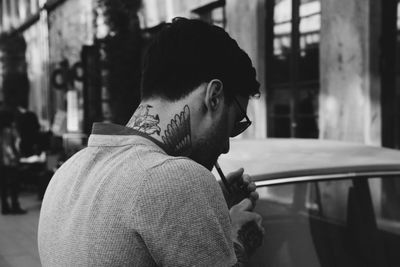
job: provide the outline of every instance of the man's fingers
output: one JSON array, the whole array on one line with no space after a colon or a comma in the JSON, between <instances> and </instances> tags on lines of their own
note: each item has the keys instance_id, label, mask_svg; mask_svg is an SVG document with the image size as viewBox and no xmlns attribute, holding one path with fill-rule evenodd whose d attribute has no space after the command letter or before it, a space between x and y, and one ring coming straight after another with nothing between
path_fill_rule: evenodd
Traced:
<instances>
[{"instance_id":1,"label":"man's fingers","mask_svg":"<svg viewBox=\"0 0 400 267\"><path fill-rule=\"evenodd\" d=\"M262 224L262 218L259 214L255 213L254 212L255 216L256 214L255 221L261 228Z\"/></svg>"},{"instance_id":2,"label":"man's fingers","mask_svg":"<svg viewBox=\"0 0 400 267\"><path fill-rule=\"evenodd\" d=\"M244 172L244 169L243 168L239 168L239 169L235 171L228 174L227 177L228 182L231 183L236 182L233 180L239 179L241 178Z\"/></svg>"},{"instance_id":3,"label":"man's fingers","mask_svg":"<svg viewBox=\"0 0 400 267\"><path fill-rule=\"evenodd\" d=\"M243 174L243 183L248 186L247 187L248 191L254 191L256 189L256 185L255 184L252 180L250 175L246 174Z\"/></svg>"},{"instance_id":4,"label":"man's fingers","mask_svg":"<svg viewBox=\"0 0 400 267\"><path fill-rule=\"evenodd\" d=\"M262 216L261 216L257 213L251 212L251 216L249 213L250 219L249 217L250 221L254 221L258 226L259 228L263 233L264 235L264 231L265 231L262 225Z\"/></svg>"},{"instance_id":5,"label":"man's fingers","mask_svg":"<svg viewBox=\"0 0 400 267\"><path fill-rule=\"evenodd\" d=\"M236 208L243 211L248 211L252 209L253 208L253 204L251 200L248 198L246 198L241 201L241 202L234 206Z\"/></svg>"},{"instance_id":6,"label":"man's fingers","mask_svg":"<svg viewBox=\"0 0 400 267\"><path fill-rule=\"evenodd\" d=\"M252 182L251 179L250 175L246 174L243 174L243 182L247 184L250 184Z\"/></svg>"},{"instance_id":7,"label":"man's fingers","mask_svg":"<svg viewBox=\"0 0 400 267\"><path fill-rule=\"evenodd\" d=\"M250 191L255 191L256 189L256 184L253 182L252 182L247 186L247 190Z\"/></svg>"},{"instance_id":8,"label":"man's fingers","mask_svg":"<svg viewBox=\"0 0 400 267\"><path fill-rule=\"evenodd\" d=\"M253 191L249 194L249 198L253 201L257 201L259 199L259 195L258 192L254 191Z\"/></svg>"},{"instance_id":9,"label":"man's fingers","mask_svg":"<svg viewBox=\"0 0 400 267\"><path fill-rule=\"evenodd\" d=\"M257 213L252 212L248 212L247 216L247 220L249 221L253 221L257 224L260 229L263 229L262 224L262 217Z\"/></svg>"}]
</instances>

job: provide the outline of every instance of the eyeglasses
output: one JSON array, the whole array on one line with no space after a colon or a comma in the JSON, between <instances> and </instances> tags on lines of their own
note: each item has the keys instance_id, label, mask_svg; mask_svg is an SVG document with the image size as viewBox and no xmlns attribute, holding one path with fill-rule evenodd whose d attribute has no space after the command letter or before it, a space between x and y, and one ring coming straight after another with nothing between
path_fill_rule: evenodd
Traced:
<instances>
[{"instance_id":1,"label":"eyeglasses","mask_svg":"<svg viewBox=\"0 0 400 267\"><path fill-rule=\"evenodd\" d=\"M244 117L245 121L236 122L232 132L231 137L233 137L237 136L245 131L252 123L248 117L245 110L243 108L240 104L236 97L233 97L233 98L235 102L238 106L241 112Z\"/></svg>"}]
</instances>

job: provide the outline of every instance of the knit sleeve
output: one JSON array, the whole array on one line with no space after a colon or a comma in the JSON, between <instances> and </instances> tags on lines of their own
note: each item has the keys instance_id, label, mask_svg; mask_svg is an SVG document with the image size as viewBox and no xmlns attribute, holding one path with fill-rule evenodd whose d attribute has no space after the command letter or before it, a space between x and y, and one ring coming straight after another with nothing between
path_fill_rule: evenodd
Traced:
<instances>
[{"instance_id":1,"label":"knit sleeve","mask_svg":"<svg viewBox=\"0 0 400 267\"><path fill-rule=\"evenodd\" d=\"M148 170L149 175L142 192L142 196L135 212L136 219L140 217L138 231L156 263L161 266L232 266L237 262L231 238L231 227L228 209L220 188L213 175L206 169L189 159L177 159L167 161Z\"/></svg>"}]
</instances>

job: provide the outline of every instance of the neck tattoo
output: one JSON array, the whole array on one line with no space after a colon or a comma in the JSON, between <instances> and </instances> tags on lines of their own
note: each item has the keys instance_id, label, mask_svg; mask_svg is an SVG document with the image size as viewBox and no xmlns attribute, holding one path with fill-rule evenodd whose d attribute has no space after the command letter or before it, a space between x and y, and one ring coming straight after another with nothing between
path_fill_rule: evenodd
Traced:
<instances>
[{"instance_id":1,"label":"neck tattoo","mask_svg":"<svg viewBox=\"0 0 400 267\"><path fill-rule=\"evenodd\" d=\"M179 114L175 114L173 118L167 126L161 139L170 151L170 154L174 156L189 156L191 153L191 149L192 145L191 140L190 113L189 105L185 105L183 109ZM150 109L154 107L150 105L140 105L137 110L128 123L127 126L151 136L155 134L160 136L161 132L161 128L159 126L160 120L158 114L153 115L149 113Z\"/></svg>"},{"instance_id":2,"label":"neck tattoo","mask_svg":"<svg viewBox=\"0 0 400 267\"><path fill-rule=\"evenodd\" d=\"M170 124L168 124L163 136L162 137L163 142L172 150L173 155L179 155L186 156L190 155L191 151L191 139L190 116L190 110L188 106L189 105L185 105L183 111L181 111L179 115L177 113L171 121Z\"/></svg>"},{"instance_id":3,"label":"neck tattoo","mask_svg":"<svg viewBox=\"0 0 400 267\"><path fill-rule=\"evenodd\" d=\"M151 135L155 134L160 135L161 129L159 125L160 120L158 114L154 115L149 114L149 110L153 107L150 105L140 105L135 113L130 120L127 125L135 130L143 132L149 135Z\"/></svg>"}]
</instances>

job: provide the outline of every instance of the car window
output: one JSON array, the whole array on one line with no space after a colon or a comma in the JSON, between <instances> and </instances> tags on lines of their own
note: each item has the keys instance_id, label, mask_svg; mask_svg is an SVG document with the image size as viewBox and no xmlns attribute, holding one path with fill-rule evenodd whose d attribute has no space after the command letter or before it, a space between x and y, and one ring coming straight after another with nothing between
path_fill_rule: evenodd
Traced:
<instances>
[{"instance_id":1,"label":"car window","mask_svg":"<svg viewBox=\"0 0 400 267\"><path fill-rule=\"evenodd\" d=\"M258 187L260 198L257 203L256 211L262 215L264 228L266 229L263 246L257 251L252 259L252 266L279 266L283 267L300 266L323 266L386 266L391 267L400 266L400 255L397 251L400 247L400 177L390 176L380 177L360 177L322 181L306 182Z\"/></svg>"},{"instance_id":2,"label":"car window","mask_svg":"<svg viewBox=\"0 0 400 267\"><path fill-rule=\"evenodd\" d=\"M270 201L279 203L284 204L291 204L293 200L294 189L294 185L292 184L288 184L286 185L270 186L262 187L258 188L257 191L264 199L268 199Z\"/></svg>"},{"instance_id":3,"label":"car window","mask_svg":"<svg viewBox=\"0 0 400 267\"><path fill-rule=\"evenodd\" d=\"M322 181L318 182L308 183L308 189L306 203L307 206L310 211L312 210L314 215L317 215L321 217L342 222L346 222L347 212L348 192L352 185L352 180L345 179L345 180Z\"/></svg>"},{"instance_id":4,"label":"car window","mask_svg":"<svg viewBox=\"0 0 400 267\"><path fill-rule=\"evenodd\" d=\"M377 220L377 224L380 229L395 233L400 235L400 178L396 179L390 179L372 178L368 180L370 186L375 215Z\"/></svg>"}]
</instances>

